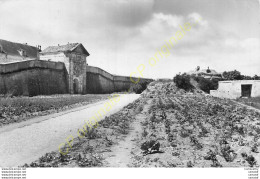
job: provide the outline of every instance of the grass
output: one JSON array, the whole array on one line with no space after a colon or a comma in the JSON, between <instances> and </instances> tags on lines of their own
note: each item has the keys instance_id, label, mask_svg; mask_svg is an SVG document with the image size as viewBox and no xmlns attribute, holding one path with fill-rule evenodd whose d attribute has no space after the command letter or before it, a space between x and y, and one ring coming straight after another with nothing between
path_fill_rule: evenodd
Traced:
<instances>
[{"instance_id":1,"label":"grass","mask_svg":"<svg viewBox=\"0 0 260 179\"><path fill-rule=\"evenodd\" d=\"M241 102L247 105L254 107L258 109L260 109L260 97L256 97L252 98L241 98L237 99L237 101Z\"/></svg>"},{"instance_id":2,"label":"grass","mask_svg":"<svg viewBox=\"0 0 260 179\"><path fill-rule=\"evenodd\" d=\"M25 120L33 116L38 116L61 111L74 107L91 103L92 102L104 99L108 99L106 98L110 95L94 95L90 94L86 95L71 95L68 94L64 95L56 95L46 96L24 97L17 97L9 98L0 97L0 126L16 122L21 122L19 121Z\"/></svg>"}]
</instances>

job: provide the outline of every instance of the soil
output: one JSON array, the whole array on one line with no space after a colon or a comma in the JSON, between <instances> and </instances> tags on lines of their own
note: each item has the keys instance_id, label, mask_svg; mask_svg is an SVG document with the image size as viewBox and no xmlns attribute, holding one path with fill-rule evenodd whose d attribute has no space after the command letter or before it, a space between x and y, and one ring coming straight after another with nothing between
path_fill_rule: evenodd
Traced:
<instances>
[{"instance_id":1,"label":"soil","mask_svg":"<svg viewBox=\"0 0 260 179\"><path fill-rule=\"evenodd\" d=\"M54 162L57 167L166 167L259 167L260 161L260 112L252 109L231 100L215 98L201 91L196 90L189 92L179 89L171 82L159 82L151 83L148 87L142 94L140 98L117 113L109 117L109 119L101 122L99 126L95 131L96 137L92 138L87 136L74 144L72 152L66 156L67 162L61 161L60 154L53 152L56 159L49 162L42 162L39 160L34 163L26 166L52 166Z\"/></svg>"}]
</instances>

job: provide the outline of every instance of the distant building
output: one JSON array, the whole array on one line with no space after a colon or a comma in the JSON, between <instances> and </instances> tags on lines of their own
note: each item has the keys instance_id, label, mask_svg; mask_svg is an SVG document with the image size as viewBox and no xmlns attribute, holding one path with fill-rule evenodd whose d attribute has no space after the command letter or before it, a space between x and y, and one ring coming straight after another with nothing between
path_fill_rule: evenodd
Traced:
<instances>
[{"instance_id":1,"label":"distant building","mask_svg":"<svg viewBox=\"0 0 260 179\"><path fill-rule=\"evenodd\" d=\"M222 79L222 74L215 71L216 70L211 69L210 70L208 66L208 69L200 69L199 65L195 70L188 72L189 75L199 76L204 78L211 79Z\"/></svg>"},{"instance_id":2,"label":"distant building","mask_svg":"<svg viewBox=\"0 0 260 179\"><path fill-rule=\"evenodd\" d=\"M40 46L36 47L31 46L26 44L22 44L8 41L0 39L0 64L4 64L23 61L39 59L39 56Z\"/></svg>"},{"instance_id":3,"label":"distant building","mask_svg":"<svg viewBox=\"0 0 260 179\"><path fill-rule=\"evenodd\" d=\"M85 93L86 89L86 70L87 60L86 58L90 55L83 45L80 43L69 43L65 45L52 46L48 47L41 52L40 55L40 60L52 61L57 62L62 62L65 64L68 74L69 74L68 78L69 82L69 91L70 93L81 94Z\"/></svg>"},{"instance_id":4,"label":"distant building","mask_svg":"<svg viewBox=\"0 0 260 179\"><path fill-rule=\"evenodd\" d=\"M218 90L211 90L210 93L213 96L223 98L227 98L234 99L242 97L256 97L260 96L260 80L239 80L235 81L219 81L219 85Z\"/></svg>"}]
</instances>

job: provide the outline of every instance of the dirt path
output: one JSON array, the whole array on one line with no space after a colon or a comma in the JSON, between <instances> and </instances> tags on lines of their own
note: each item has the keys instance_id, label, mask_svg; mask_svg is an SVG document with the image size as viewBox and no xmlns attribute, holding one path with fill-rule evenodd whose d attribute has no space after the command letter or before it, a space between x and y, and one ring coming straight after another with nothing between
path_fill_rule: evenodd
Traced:
<instances>
[{"instance_id":1,"label":"dirt path","mask_svg":"<svg viewBox=\"0 0 260 179\"><path fill-rule=\"evenodd\" d=\"M141 122L145 120L146 116L146 112L147 112L150 106L150 104L152 100L150 100L143 106L143 110L140 113L135 116L135 119L131 125L130 132L128 135L123 136L124 139L118 143L118 144L111 148L111 152L108 155L104 162L106 167L132 167L132 151L138 150L141 153L140 146L136 145L136 140L140 139L141 137L142 129Z\"/></svg>"},{"instance_id":2,"label":"dirt path","mask_svg":"<svg viewBox=\"0 0 260 179\"><path fill-rule=\"evenodd\" d=\"M35 123L29 123L24 126L22 125L18 128L10 128L9 126L7 130L2 129L2 132L0 132L0 167L13 167L25 164L34 161L46 153L49 152L58 150L58 146L62 143L66 142L66 138L71 135L75 138L77 135L77 130L82 128L85 122L89 120L101 107L104 107L104 104L109 100L105 100L97 105L91 105L90 107L80 110L62 114L62 115L53 117L53 116L48 119L40 120ZM113 106L110 111L106 113L106 116L116 113L128 104L139 98L139 95L133 94L129 94L125 95L120 95L120 101Z\"/></svg>"}]
</instances>

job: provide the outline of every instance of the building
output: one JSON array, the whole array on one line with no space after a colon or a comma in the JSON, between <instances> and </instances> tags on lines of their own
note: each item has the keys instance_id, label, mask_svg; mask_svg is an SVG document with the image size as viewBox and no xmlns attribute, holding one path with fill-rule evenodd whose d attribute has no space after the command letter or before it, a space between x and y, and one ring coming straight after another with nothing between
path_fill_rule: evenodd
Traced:
<instances>
[{"instance_id":1,"label":"building","mask_svg":"<svg viewBox=\"0 0 260 179\"><path fill-rule=\"evenodd\" d=\"M39 59L40 46L36 47L35 47L25 44L16 43L0 39L0 64L6 64L16 62L26 61L30 60L34 60Z\"/></svg>"},{"instance_id":2,"label":"building","mask_svg":"<svg viewBox=\"0 0 260 179\"><path fill-rule=\"evenodd\" d=\"M210 70L208 66L208 69L200 69L200 66L199 66L194 70L187 73L190 75L199 76L204 78L211 79L222 79L222 74L215 71L216 70L211 69Z\"/></svg>"},{"instance_id":3,"label":"building","mask_svg":"<svg viewBox=\"0 0 260 179\"><path fill-rule=\"evenodd\" d=\"M218 90L211 90L210 93L213 96L223 98L227 98L234 99L242 97L256 97L260 96L260 80L239 80L235 81L219 81L219 85Z\"/></svg>"},{"instance_id":4,"label":"building","mask_svg":"<svg viewBox=\"0 0 260 179\"><path fill-rule=\"evenodd\" d=\"M48 47L41 52L40 55L40 60L43 60L57 62L63 62L65 65L68 73L69 89L69 93L73 94L82 94L86 93L86 74L87 58L90 54L88 52L81 43L69 43L65 45L52 46Z\"/></svg>"}]
</instances>

